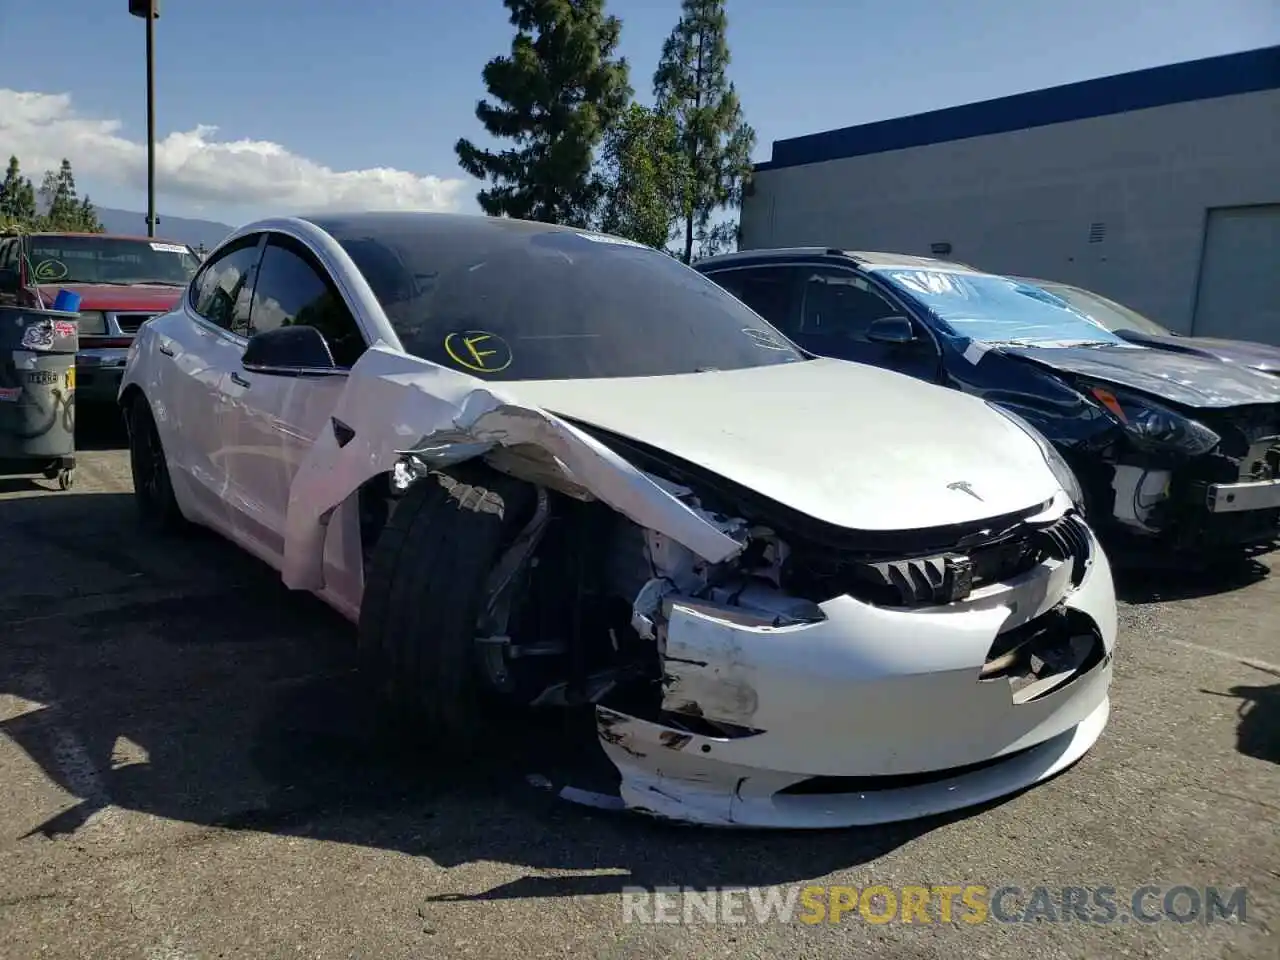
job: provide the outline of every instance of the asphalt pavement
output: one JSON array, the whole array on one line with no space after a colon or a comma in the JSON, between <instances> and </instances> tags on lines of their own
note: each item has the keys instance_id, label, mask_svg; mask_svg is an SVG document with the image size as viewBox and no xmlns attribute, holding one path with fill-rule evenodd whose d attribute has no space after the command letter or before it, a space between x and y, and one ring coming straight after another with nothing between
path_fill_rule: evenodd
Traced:
<instances>
[{"instance_id":1,"label":"asphalt pavement","mask_svg":"<svg viewBox=\"0 0 1280 960\"><path fill-rule=\"evenodd\" d=\"M186 958L677 957L1091 958L1095 957L1280 958L1280 579L1269 574L1280 554L1205 574L1125 578L1111 722L1094 752L1054 781L972 813L885 828L803 834L706 831L577 806L529 782L591 766L593 746L572 723L532 723L470 765L441 765L376 711L354 672L351 628L314 599L287 591L271 570L209 534L171 543L138 535L133 520L127 457L118 428L83 419L78 485L67 493L42 480L0 479L0 957ZM967 887L988 907L943 917L939 898L908 924L892 907L918 888ZM788 922L755 914L770 887L781 902L812 886ZM850 906L838 922L806 910L815 900ZM700 895L655 900L636 891L685 887Z\"/></svg>"}]
</instances>

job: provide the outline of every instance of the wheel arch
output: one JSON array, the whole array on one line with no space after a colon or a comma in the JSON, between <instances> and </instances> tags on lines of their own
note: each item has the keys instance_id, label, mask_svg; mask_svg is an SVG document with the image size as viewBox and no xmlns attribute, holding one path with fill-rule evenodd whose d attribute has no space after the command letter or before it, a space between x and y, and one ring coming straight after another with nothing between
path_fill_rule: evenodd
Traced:
<instances>
[{"instance_id":1,"label":"wheel arch","mask_svg":"<svg viewBox=\"0 0 1280 960\"><path fill-rule=\"evenodd\" d=\"M146 397L145 392L141 386L135 382L126 383L117 400L117 404L122 411L127 411L137 397Z\"/></svg>"}]
</instances>

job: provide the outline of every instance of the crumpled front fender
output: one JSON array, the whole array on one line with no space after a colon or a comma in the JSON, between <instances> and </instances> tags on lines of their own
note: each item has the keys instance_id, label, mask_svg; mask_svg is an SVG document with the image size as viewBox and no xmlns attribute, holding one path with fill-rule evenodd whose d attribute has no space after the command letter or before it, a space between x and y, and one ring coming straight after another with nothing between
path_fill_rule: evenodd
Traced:
<instances>
[{"instance_id":1,"label":"crumpled front fender","mask_svg":"<svg viewBox=\"0 0 1280 960\"><path fill-rule=\"evenodd\" d=\"M332 414L348 441L340 445L336 429L322 430L296 472L289 491L281 578L290 589L323 590L323 549L327 525L335 509L370 478L389 471L409 451L431 466L445 466L482 455L531 449L537 452L540 469L550 468L564 484L606 503L638 525L666 535L713 564L729 560L744 547L654 480L590 436L551 413L514 399L519 387L503 390L379 344L370 348L352 368Z\"/></svg>"}]
</instances>

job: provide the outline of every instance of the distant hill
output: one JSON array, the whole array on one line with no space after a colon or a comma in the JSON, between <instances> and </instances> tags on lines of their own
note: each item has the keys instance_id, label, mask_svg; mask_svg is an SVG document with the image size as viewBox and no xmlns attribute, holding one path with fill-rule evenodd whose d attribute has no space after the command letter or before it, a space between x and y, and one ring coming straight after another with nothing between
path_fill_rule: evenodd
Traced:
<instances>
[{"instance_id":1,"label":"distant hill","mask_svg":"<svg viewBox=\"0 0 1280 960\"><path fill-rule=\"evenodd\" d=\"M218 222L158 214L156 233L164 238L185 243L193 247L199 247L202 243L206 249L210 250L230 233L234 227ZM146 236L146 213L101 207L95 207L100 221L107 232L140 236Z\"/></svg>"}]
</instances>

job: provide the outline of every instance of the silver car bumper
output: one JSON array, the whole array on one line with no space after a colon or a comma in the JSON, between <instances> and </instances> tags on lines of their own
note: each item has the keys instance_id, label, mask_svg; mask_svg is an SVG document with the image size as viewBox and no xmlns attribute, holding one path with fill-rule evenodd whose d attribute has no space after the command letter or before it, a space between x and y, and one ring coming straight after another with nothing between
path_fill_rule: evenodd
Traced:
<instances>
[{"instance_id":1,"label":"silver car bumper","mask_svg":"<svg viewBox=\"0 0 1280 960\"><path fill-rule=\"evenodd\" d=\"M80 349L76 358L76 398L78 403L115 403L119 391L128 355L128 348L109 347Z\"/></svg>"},{"instance_id":2,"label":"silver car bumper","mask_svg":"<svg viewBox=\"0 0 1280 960\"><path fill-rule=\"evenodd\" d=\"M1206 493L1206 506L1211 513L1228 513L1263 510L1280 507L1280 479L1213 484L1208 487Z\"/></svg>"}]
</instances>

